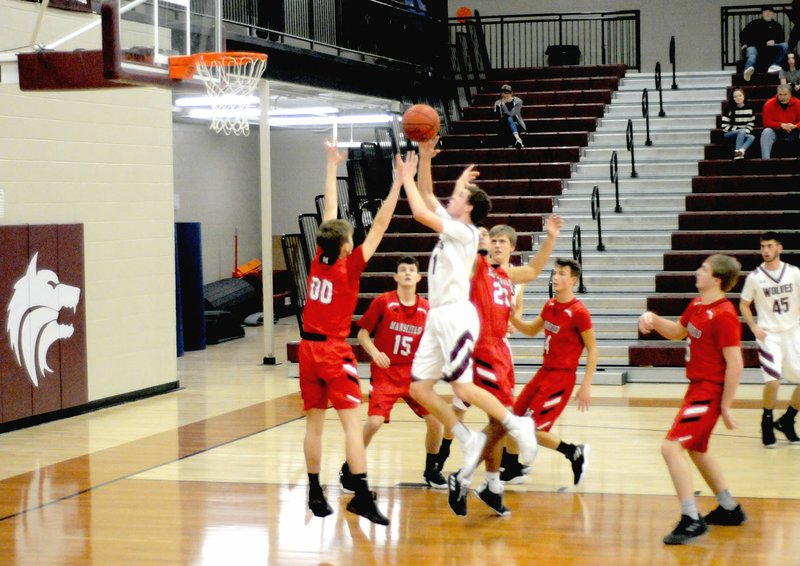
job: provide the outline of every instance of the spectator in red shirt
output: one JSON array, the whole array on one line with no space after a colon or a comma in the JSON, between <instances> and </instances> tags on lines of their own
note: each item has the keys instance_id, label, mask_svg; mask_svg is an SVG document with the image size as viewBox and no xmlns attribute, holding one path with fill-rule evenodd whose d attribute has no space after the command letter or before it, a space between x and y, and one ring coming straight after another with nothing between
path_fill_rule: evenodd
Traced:
<instances>
[{"instance_id":1,"label":"spectator in red shirt","mask_svg":"<svg viewBox=\"0 0 800 566\"><path fill-rule=\"evenodd\" d=\"M772 147L776 141L791 143L800 142L800 104L800 100L792 96L791 89L788 84L782 84L777 87L777 95L769 100L764 104L762 115L762 123L764 128L760 140L762 159L770 159Z\"/></svg>"}]
</instances>

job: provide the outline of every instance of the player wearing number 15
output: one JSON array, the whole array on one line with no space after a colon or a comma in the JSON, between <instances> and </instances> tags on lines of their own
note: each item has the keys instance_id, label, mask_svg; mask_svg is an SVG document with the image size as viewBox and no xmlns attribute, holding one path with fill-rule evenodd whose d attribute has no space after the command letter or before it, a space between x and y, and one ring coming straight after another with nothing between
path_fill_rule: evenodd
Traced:
<instances>
[{"instance_id":1,"label":"player wearing number 15","mask_svg":"<svg viewBox=\"0 0 800 566\"><path fill-rule=\"evenodd\" d=\"M740 309L744 320L752 331L758 343L760 364L765 385L763 394L762 441L766 448L776 447L774 428L783 433L792 444L800 442L795 430L794 421L800 406L800 384L796 387L786 413L774 423L772 414L775 406L782 375L796 381L800 380L800 269L781 261L782 246L780 236L774 232L767 232L760 237L760 247L763 263L747 275L741 296ZM754 302L758 316L758 324L754 319L751 306Z\"/></svg>"},{"instance_id":2,"label":"player wearing number 15","mask_svg":"<svg viewBox=\"0 0 800 566\"><path fill-rule=\"evenodd\" d=\"M308 505L314 515L322 517L332 514L319 481L322 450L322 435L326 409L329 403L336 409L345 433L346 458L353 476L355 496L347 505L347 510L362 516L377 524L386 525L390 522L378 509L367 484L366 459L359 410L362 399L361 388L356 368L356 360L350 345L346 342L357 300L360 277L368 261L375 252L393 215L402 182L399 176L394 181L383 205L375 216L373 224L362 245L353 249L353 226L337 218L336 179L337 167L345 158L345 154L339 152L334 142L326 142L327 163L324 196L324 213L317 240L317 251L309 270L307 300L304 310L299 355L300 388L307 416L304 449L309 481Z\"/></svg>"}]
</instances>

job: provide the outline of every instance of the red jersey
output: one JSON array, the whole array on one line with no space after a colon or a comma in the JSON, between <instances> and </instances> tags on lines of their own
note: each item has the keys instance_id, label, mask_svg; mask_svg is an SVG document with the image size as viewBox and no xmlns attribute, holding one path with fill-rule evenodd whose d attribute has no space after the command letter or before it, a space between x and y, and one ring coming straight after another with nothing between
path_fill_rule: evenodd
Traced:
<instances>
[{"instance_id":1,"label":"red jersey","mask_svg":"<svg viewBox=\"0 0 800 566\"><path fill-rule=\"evenodd\" d=\"M373 337L376 348L388 356L392 365L411 364L422 335L430 306L426 299L418 295L415 304L411 306L405 306L401 304L396 291L391 291L382 294L374 299L366 312L358 322L358 326L368 331Z\"/></svg>"},{"instance_id":2,"label":"red jersey","mask_svg":"<svg viewBox=\"0 0 800 566\"><path fill-rule=\"evenodd\" d=\"M689 381L711 381L723 385L727 365L722 350L723 348L740 346L741 340L741 328L735 307L726 297L709 304L702 304L701 299L696 297L689 305L680 319L680 323L687 331L686 370Z\"/></svg>"},{"instance_id":3,"label":"red jersey","mask_svg":"<svg viewBox=\"0 0 800 566\"><path fill-rule=\"evenodd\" d=\"M580 334L592 328L591 315L582 302L575 298L566 303L560 303L554 297L545 304L540 314L544 322L544 328L545 334L543 368L556 369L576 370L579 364L579 360L585 345Z\"/></svg>"},{"instance_id":4,"label":"red jersey","mask_svg":"<svg viewBox=\"0 0 800 566\"><path fill-rule=\"evenodd\" d=\"M351 254L343 259L336 259L331 266L321 260L322 250L318 245L315 257L311 265L307 282L307 299L303 313L303 331L311 333L315 333L333 337L347 338L350 333L352 315L355 310L359 289L360 277L366 265L361 247L355 248Z\"/></svg>"},{"instance_id":5,"label":"red jersey","mask_svg":"<svg viewBox=\"0 0 800 566\"><path fill-rule=\"evenodd\" d=\"M506 271L501 266L493 267L487 264L483 257L479 256L471 283L470 292L470 300L476 308L480 323L480 332L477 343L490 339L503 339L507 333L510 314L514 303L514 290L513 285Z\"/></svg>"}]
</instances>

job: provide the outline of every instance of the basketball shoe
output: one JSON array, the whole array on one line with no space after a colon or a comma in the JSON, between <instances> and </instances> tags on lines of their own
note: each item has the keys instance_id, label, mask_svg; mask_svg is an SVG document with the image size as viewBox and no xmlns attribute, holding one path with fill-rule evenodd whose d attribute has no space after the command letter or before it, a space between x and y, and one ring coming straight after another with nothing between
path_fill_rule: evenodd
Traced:
<instances>
[{"instance_id":1,"label":"basketball shoe","mask_svg":"<svg viewBox=\"0 0 800 566\"><path fill-rule=\"evenodd\" d=\"M704 517L704 521L708 524L727 526L738 526L745 522L747 517L739 504L734 510L727 510L720 506L719 506Z\"/></svg>"},{"instance_id":2,"label":"basketball shoe","mask_svg":"<svg viewBox=\"0 0 800 566\"><path fill-rule=\"evenodd\" d=\"M488 482L484 481L479 488L475 490L475 492L481 500L493 510L498 516L509 516L511 512L503 503L503 492L495 493L488 487Z\"/></svg>"},{"instance_id":3,"label":"basketball shoe","mask_svg":"<svg viewBox=\"0 0 800 566\"><path fill-rule=\"evenodd\" d=\"M681 519L672 532L664 537L663 542L668 545L674 545L683 544L688 541L703 534L707 531L707 525L702 518L693 519L687 515L681 515Z\"/></svg>"}]
</instances>

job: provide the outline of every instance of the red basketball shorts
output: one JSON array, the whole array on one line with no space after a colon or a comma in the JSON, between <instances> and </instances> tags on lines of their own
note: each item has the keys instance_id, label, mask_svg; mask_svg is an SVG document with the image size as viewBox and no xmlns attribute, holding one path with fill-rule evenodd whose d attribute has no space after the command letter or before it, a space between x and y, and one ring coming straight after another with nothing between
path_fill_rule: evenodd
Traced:
<instances>
[{"instance_id":1,"label":"red basketball shorts","mask_svg":"<svg viewBox=\"0 0 800 566\"><path fill-rule=\"evenodd\" d=\"M415 401L411 396L409 392L411 380L411 364L393 365L385 369L379 367L371 363L371 377L368 416L382 416L385 423L389 423L392 409L398 400L402 398L416 415L423 418L429 414L427 410Z\"/></svg>"},{"instance_id":2,"label":"red basketball shorts","mask_svg":"<svg viewBox=\"0 0 800 566\"><path fill-rule=\"evenodd\" d=\"M361 388L357 372L356 360L351 347L344 339L328 339L322 342L301 340L299 351L299 371L300 387L305 409L327 409L329 401L336 410L355 408L362 402Z\"/></svg>"},{"instance_id":3,"label":"red basketball shorts","mask_svg":"<svg viewBox=\"0 0 800 566\"><path fill-rule=\"evenodd\" d=\"M530 411L538 430L549 431L568 403L576 382L576 370L540 368L531 380L525 386L517 398L513 408L515 414L521 416Z\"/></svg>"}]
</instances>

